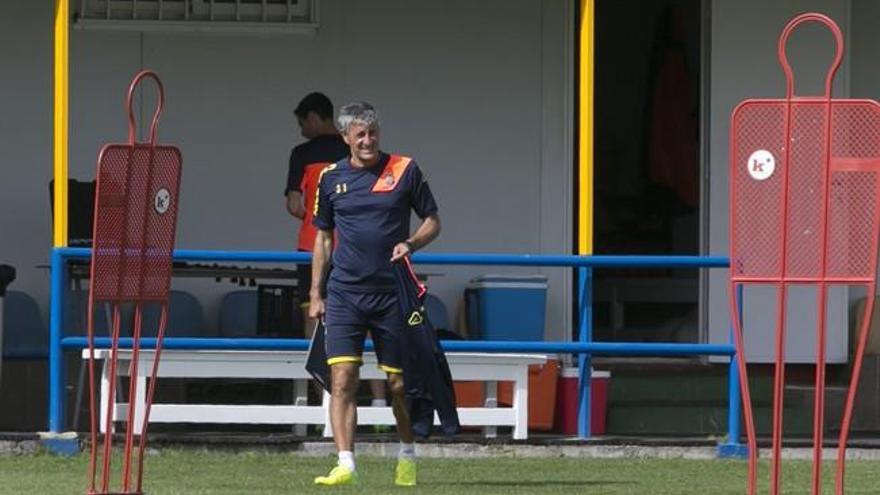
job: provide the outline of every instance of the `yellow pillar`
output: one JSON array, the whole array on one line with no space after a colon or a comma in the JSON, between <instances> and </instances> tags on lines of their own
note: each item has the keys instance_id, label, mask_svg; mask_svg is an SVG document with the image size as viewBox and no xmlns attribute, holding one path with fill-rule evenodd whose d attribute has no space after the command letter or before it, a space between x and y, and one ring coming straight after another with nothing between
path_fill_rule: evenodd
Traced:
<instances>
[{"instance_id":1,"label":"yellow pillar","mask_svg":"<svg viewBox=\"0 0 880 495\"><path fill-rule=\"evenodd\" d=\"M68 67L69 47L68 43L69 29L69 0L56 0L54 28L54 81L53 142L54 198L54 215L53 246L58 247L66 246L68 241L67 199L68 161Z\"/></svg>"},{"instance_id":2,"label":"yellow pillar","mask_svg":"<svg viewBox=\"0 0 880 495\"><path fill-rule=\"evenodd\" d=\"M580 0L579 46L580 54L578 63L579 79L579 103L578 114L579 128L578 145L579 182L578 215L578 254L584 255L593 254L593 155L594 63L594 0Z\"/></svg>"}]
</instances>

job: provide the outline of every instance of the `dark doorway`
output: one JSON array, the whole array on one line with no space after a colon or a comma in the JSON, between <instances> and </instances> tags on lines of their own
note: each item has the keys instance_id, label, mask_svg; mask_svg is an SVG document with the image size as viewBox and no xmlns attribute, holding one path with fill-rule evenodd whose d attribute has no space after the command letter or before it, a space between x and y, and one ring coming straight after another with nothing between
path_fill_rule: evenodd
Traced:
<instances>
[{"instance_id":1,"label":"dark doorway","mask_svg":"<svg viewBox=\"0 0 880 495\"><path fill-rule=\"evenodd\" d=\"M615 0L598 0L595 5L595 216L595 254L700 254L700 167L702 58L701 53L702 9L701 0L642 0L635 2ZM697 342L700 338L698 322L699 276L697 269L599 269L595 271L594 300L594 339L598 341Z\"/></svg>"}]
</instances>

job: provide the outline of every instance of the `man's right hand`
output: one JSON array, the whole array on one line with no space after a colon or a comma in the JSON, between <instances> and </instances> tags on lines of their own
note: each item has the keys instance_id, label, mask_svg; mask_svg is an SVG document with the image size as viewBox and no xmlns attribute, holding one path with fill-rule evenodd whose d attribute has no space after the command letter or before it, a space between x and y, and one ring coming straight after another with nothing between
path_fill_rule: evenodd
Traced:
<instances>
[{"instance_id":1,"label":"man's right hand","mask_svg":"<svg viewBox=\"0 0 880 495\"><path fill-rule=\"evenodd\" d=\"M317 319L323 316L325 312L325 304L323 298L321 298L320 294L310 294L309 312L309 317L313 319Z\"/></svg>"},{"instance_id":2,"label":"man's right hand","mask_svg":"<svg viewBox=\"0 0 880 495\"><path fill-rule=\"evenodd\" d=\"M286 201L285 201L287 210L291 215L303 221L305 214L305 208L302 201L302 196L300 192L291 190L287 194Z\"/></svg>"}]
</instances>

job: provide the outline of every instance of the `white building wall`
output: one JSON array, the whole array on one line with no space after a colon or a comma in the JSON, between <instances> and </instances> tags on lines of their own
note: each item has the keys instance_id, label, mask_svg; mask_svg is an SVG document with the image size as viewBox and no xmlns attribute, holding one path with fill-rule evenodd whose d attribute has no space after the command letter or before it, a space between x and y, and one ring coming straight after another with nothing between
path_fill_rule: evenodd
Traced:
<instances>
[{"instance_id":1,"label":"white building wall","mask_svg":"<svg viewBox=\"0 0 880 495\"><path fill-rule=\"evenodd\" d=\"M179 248L283 250L295 247L297 224L285 213L282 196L290 147L301 141L291 109L305 92L324 90L337 104L360 98L376 104L383 122L383 149L414 156L426 172L440 205L445 230L429 252L568 253L571 249L571 79L573 7L566 2L526 0L442 1L383 0L379 1L321 0L320 28L315 36L173 34L72 30L70 41L70 177L91 180L100 145L126 139L124 96L130 77L141 67L157 70L166 86L166 104L159 139L180 145L185 160L178 238ZM0 133L0 236L0 262L16 265L20 275L14 287L32 294L44 305L48 298L48 271L34 266L47 263L51 239L48 181L52 173L52 2L9 0L0 5L3 42L0 61L7 69L0 83L4 132ZM444 275L430 278L430 285L455 312L461 290L469 278L484 272L518 272L504 267L427 267L423 270ZM557 339L569 334L570 278L562 269L552 269L547 335ZM211 320L222 292L238 288L225 282L176 280L174 286L198 293Z\"/></svg>"}]
</instances>

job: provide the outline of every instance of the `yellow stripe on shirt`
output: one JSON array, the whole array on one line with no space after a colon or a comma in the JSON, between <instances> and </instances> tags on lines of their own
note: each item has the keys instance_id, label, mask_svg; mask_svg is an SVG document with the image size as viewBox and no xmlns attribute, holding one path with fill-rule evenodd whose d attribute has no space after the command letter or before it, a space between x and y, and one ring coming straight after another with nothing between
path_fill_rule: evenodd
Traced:
<instances>
[{"instance_id":1,"label":"yellow stripe on shirt","mask_svg":"<svg viewBox=\"0 0 880 495\"><path fill-rule=\"evenodd\" d=\"M318 178L317 185L315 192L316 197L315 199L313 211L313 216L318 217L320 198L321 182L325 173L336 168L337 164L333 163L325 167L320 173Z\"/></svg>"}]
</instances>

